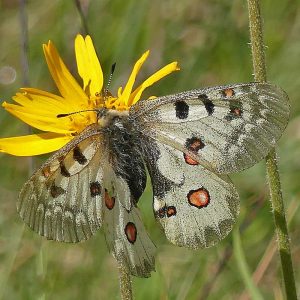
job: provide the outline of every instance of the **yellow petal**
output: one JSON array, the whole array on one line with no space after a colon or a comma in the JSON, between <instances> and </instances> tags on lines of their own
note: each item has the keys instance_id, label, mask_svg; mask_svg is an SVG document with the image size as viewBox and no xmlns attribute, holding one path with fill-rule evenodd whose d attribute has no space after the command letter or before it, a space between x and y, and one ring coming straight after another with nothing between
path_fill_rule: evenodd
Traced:
<instances>
[{"instance_id":1,"label":"yellow petal","mask_svg":"<svg viewBox=\"0 0 300 300\"><path fill-rule=\"evenodd\" d=\"M49 69L54 80L61 94L67 101L72 102L77 102L82 103L86 105L88 104L88 98L86 94L85 94L83 90L68 70L51 41L49 41L47 45L45 43L43 46L44 52Z\"/></svg>"},{"instance_id":2,"label":"yellow petal","mask_svg":"<svg viewBox=\"0 0 300 300\"><path fill-rule=\"evenodd\" d=\"M56 116L56 115L66 111L66 110L70 110L69 106L66 106L60 103L53 102L46 98L44 99L41 97L35 97L37 96L30 97L32 96L26 93L16 93L16 95L12 97L13 100L22 107L29 113L36 113L47 116Z\"/></svg>"},{"instance_id":3,"label":"yellow petal","mask_svg":"<svg viewBox=\"0 0 300 300\"><path fill-rule=\"evenodd\" d=\"M60 133L68 133L81 132L86 126L97 122L96 112L88 112L80 113L79 111L89 108L75 105L66 105L64 98L40 90L28 88L23 88L21 93L17 93L13 98L19 105L15 105L4 102L2 105L5 109L26 123L34 127L44 131L48 131ZM67 114L73 112L78 112L78 113L64 118L57 118L57 115L62 114Z\"/></svg>"},{"instance_id":4,"label":"yellow petal","mask_svg":"<svg viewBox=\"0 0 300 300\"><path fill-rule=\"evenodd\" d=\"M52 116L43 115L37 110L31 108L30 110L19 105L10 104L5 102L2 105L7 111L29 125L40 130L45 131L49 131L59 133L67 133L67 134L77 131L73 127L73 125L69 118L57 118L56 114Z\"/></svg>"},{"instance_id":5,"label":"yellow petal","mask_svg":"<svg viewBox=\"0 0 300 300\"><path fill-rule=\"evenodd\" d=\"M140 99L141 95L145 89L161 79L166 76L175 71L181 70L180 69L177 62L172 62L159 70L152 75L146 80L137 88L134 91L129 97L128 106L130 106L134 104Z\"/></svg>"},{"instance_id":6,"label":"yellow petal","mask_svg":"<svg viewBox=\"0 0 300 300\"><path fill-rule=\"evenodd\" d=\"M81 103L72 101L72 103L66 99L62 97L48 92L33 88L21 88L21 93L17 93L14 99L16 102L24 106L30 105L32 107L43 107L44 111L46 106L48 108L50 107L57 110L58 114L67 111L76 111L84 109L86 107ZM24 97L28 98L27 102ZM19 95L21 95L21 99L19 99Z\"/></svg>"},{"instance_id":7,"label":"yellow petal","mask_svg":"<svg viewBox=\"0 0 300 300\"><path fill-rule=\"evenodd\" d=\"M55 151L59 149L72 139L72 136L63 135L52 133L43 133L41 134L37 134L17 137L5 138L0 139L0 152L4 152L12 155L21 156L31 156L43 154Z\"/></svg>"},{"instance_id":8,"label":"yellow petal","mask_svg":"<svg viewBox=\"0 0 300 300\"><path fill-rule=\"evenodd\" d=\"M119 98L119 102L126 106L128 106L128 101L137 75L141 67L149 55L150 51L149 50L145 52L141 57L135 64L132 71L127 83L123 91L121 96Z\"/></svg>"},{"instance_id":9,"label":"yellow petal","mask_svg":"<svg viewBox=\"0 0 300 300\"><path fill-rule=\"evenodd\" d=\"M83 80L84 88L85 92L90 96L95 96L96 94L101 92L103 85L103 73L91 38L88 34L85 39L80 35L77 35L75 42L75 51L78 70L79 74Z\"/></svg>"},{"instance_id":10,"label":"yellow petal","mask_svg":"<svg viewBox=\"0 0 300 300\"><path fill-rule=\"evenodd\" d=\"M45 112L45 107L49 108L52 110L56 110L58 113L67 108L71 107L65 103L64 98L61 97L50 93L44 92L44 91L32 88L21 88L21 92L17 93L16 94L13 98L15 102L16 102L24 107L28 107L28 109L31 109L32 107L36 108L40 108L44 110Z\"/></svg>"}]
</instances>

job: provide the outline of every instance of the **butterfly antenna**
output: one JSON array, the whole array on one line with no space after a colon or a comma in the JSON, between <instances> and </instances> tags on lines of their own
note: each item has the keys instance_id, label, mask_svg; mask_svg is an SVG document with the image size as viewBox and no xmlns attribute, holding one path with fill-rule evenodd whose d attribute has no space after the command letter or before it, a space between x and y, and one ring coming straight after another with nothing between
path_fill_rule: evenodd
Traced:
<instances>
[{"instance_id":1,"label":"butterfly antenna","mask_svg":"<svg viewBox=\"0 0 300 300\"><path fill-rule=\"evenodd\" d=\"M111 83L112 77L114 73L116 65L116 63L114 63L113 65L112 63L110 75L108 81L107 85L104 91L104 99L106 99L108 92L109 87Z\"/></svg>"},{"instance_id":2,"label":"butterfly antenna","mask_svg":"<svg viewBox=\"0 0 300 300\"><path fill-rule=\"evenodd\" d=\"M107 85L104 91L104 99L106 99L108 93L108 89L111 83L112 77L115 70L116 64L115 62L114 64L112 64L111 70ZM89 112L91 111L99 113L99 110L97 109L89 109L87 110L83 110L75 112L68 113L64 114L59 114L55 117L60 118L61 118L69 116L75 114L85 112Z\"/></svg>"},{"instance_id":3,"label":"butterfly antenna","mask_svg":"<svg viewBox=\"0 0 300 300\"><path fill-rule=\"evenodd\" d=\"M87 110L83 110L75 112L68 113L64 114L59 114L55 117L60 118L65 117L75 114L85 112L89 112L93 111L94 112L98 112L98 110L96 109L89 109Z\"/></svg>"}]
</instances>

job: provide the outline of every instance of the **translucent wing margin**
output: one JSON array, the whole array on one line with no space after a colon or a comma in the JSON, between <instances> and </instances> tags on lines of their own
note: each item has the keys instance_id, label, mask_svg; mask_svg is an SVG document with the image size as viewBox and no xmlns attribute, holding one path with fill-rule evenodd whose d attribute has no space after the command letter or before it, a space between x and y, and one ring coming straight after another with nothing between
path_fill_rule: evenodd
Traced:
<instances>
[{"instance_id":1,"label":"translucent wing margin","mask_svg":"<svg viewBox=\"0 0 300 300\"><path fill-rule=\"evenodd\" d=\"M265 157L280 137L288 122L290 110L289 100L285 92L277 86L267 83L250 83L215 87L189 91L174 95L141 101L131 108L130 114L143 134L179 150L195 164L199 164L213 171L220 173L230 173L239 171L249 167Z\"/></svg>"},{"instance_id":2,"label":"translucent wing margin","mask_svg":"<svg viewBox=\"0 0 300 300\"><path fill-rule=\"evenodd\" d=\"M101 134L96 126L89 126L81 135L74 139L51 157L33 175L25 184L20 193L17 205L17 209L24 222L34 231L48 239L67 242L76 242L90 238L101 227L102 221L102 211L103 193L102 189L103 175L103 170L100 163L103 150L103 142Z\"/></svg>"}]
</instances>

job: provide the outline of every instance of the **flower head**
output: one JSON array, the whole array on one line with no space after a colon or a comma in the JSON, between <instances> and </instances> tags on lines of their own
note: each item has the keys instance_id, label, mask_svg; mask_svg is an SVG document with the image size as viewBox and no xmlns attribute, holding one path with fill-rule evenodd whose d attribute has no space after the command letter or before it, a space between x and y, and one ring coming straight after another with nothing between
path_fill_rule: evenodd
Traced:
<instances>
[{"instance_id":1,"label":"flower head","mask_svg":"<svg viewBox=\"0 0 300 300\"><path fill-rule=\"evenodd\" d=\"M25 136L6 138L0 139L0 151L19 156L33 156L58 150L89 125L97 122L97 117L96 112L87 112L74 114L63 118L58 118L58 114L64 114L86 110L91 110L103 107L122 111L127 110L140 99L142 94L145 89L165 76L179 69L177 62L173 62L162 68L152 75L136 88L133 88L138 72L149 55L149 51L145 52L135 64L127 82L124 88L119 87L116 97L110 93L105 93L103 86L103 73L92 40L89 36L84 37L78 34L75 40L75 52L78 72L83 82L82 86L76 81L69 71L59 55L55 47L51 41L43 45L44 52L50 72L61 95L60 96L34 88L23 88L12 98L17 104L12 104L5 102L2 105L6 110L18 118L31 126L45 132Z\"/></svg>"}]
</instances>

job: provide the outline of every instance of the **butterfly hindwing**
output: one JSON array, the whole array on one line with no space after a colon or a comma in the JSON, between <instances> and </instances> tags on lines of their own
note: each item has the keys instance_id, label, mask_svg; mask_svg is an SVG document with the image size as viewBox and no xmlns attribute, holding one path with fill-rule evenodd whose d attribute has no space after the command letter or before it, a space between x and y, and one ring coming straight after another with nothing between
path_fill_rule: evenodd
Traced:
<instances>
[{"instance_id":1,"label":"butterfly hindwing","mask_svg":"<svg viewBox=\"0 0 300 300\"><path fill-rule=\"evenodd\" d=\"M149 144L146 157L148 167L153 187L154 200L153 207L155 216L162 226L168 239L174 244L191 248L202 248L211 246L225 237L231 230L239 211L239 197L232 183L227 175L219 175L214 173L200 165L191 165L186 163L181 152L167 145L157 142L153 142Z\"/></svg>"},{"instance_id":2,"label":"butterfly hindwing","mask_svg":"<svg viewBox=\"0 0 300 300\"><path fill-rule=\"evenodd\" d=\"M97 131L96 126L91 126L84 131L80 136L69 143L55 154L41 166L25 184L20 193L17 205L18 212L23 220L32 229L41 235L53 240L69 242L76 242L87 239L91 236L100 228L102 223L101 216L103 197L102 187L103 177L103 169L100 163L104 147L102 141L101 134Z\"/></svg>"},{"instance_id":3,"label":"butterfly hindwing","mask_svg":"<svg viewBox=\"0 0 300 300\"><path fill-rule=\"evenodd\" d=\"M287 94L278 87L267 83L251 83L226 86L222 86L189 91L174 95L139 102L132 109L132 115L144 134L183 152L187 162L194 164L200 164L213 171L220 173L232 173L250 167L267 155L281 135L288 122L289 114L289 106Z\"/></svg>"},{"instance_id":4,"label":"butterfly hindwing","mask_svg":"<svg viewBox=\"0 0 300 300\"><path fill-rule=\"evenodd\" d=\"M156 247L151 240L148 235L141 219L139 209L133 204L129 209L125 203L132 203L136 202L131 193L130 189L126 180L116 174L109 164L107 164L105 170L104 176L105 196L103 206L103 228L107 244L109 249L113 254L120 265L122 265L133 275L141 277L150 277L150 272L154 270L154 255Z\"/></svg>"}]
</instances>

